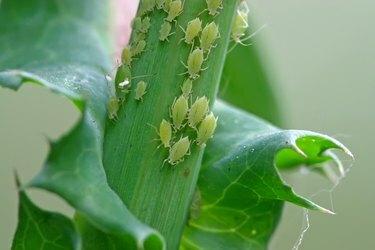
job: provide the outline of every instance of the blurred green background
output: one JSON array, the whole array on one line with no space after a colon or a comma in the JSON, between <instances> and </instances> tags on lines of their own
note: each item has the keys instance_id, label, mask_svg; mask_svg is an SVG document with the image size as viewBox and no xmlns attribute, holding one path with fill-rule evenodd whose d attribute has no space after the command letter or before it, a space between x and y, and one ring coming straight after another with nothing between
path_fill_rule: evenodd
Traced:
<instances>
[{"instance_id":1,"label":"blurred green background","mask_svg":"<svg viewBox=\"0 0 375 250\"><path fill-rule=\"evenodd\" d=\"M371 0L297 0L272 1L268 0L252 0L250 4L251 14L257 26L268 25L257 35L254 47L258 46L271 77L275 82L287 128L307 129L331 135L346 144L356 156L356 160L348 175L335 190L332 197L334 208L337 215L331 216L314 213L309 214L310 227L305 236L299 249L328 249L332 250L375 249L375 242L372 238L374 233L375 217L372 212L375 205L375 171L371 163L374 151L372 143L375 120L375 57L375 1ZM17 93L0 89L0 233L0 249L8 249L16 226L17 208L17 197L12 173L16 168L23 180L28 180L35 174L42 164L48 149L45 137L56 138L69 129L79 116L68 101L41 88L33 86L26 86ZM282 222L273 239L270 249L292 249L300 234L306 221L302 209L287 205ZM295 185L297 190L308 196L324 188L330 188L331 184L319 177L300 173L286 176L287 180ZM71 209L58 199L33 191L31 196L45 207L71 214ZM332 206L329 193L323 192L313 198L329 208ZM351 163L348 159L344 158L345 167L350 167Z\"/></svg>"}]
</instances>

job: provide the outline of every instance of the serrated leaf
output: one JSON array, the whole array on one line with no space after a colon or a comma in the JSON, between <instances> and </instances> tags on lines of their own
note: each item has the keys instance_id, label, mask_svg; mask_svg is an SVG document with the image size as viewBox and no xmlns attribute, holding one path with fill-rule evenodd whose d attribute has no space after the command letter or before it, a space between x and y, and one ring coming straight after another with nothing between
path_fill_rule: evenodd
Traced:
<instances>
[{"instance_id":1,"label":"serrated leaf","mask_svg":"<svg viewBox=\"0 0 375 250\"><path fill-rule=\"evenodd\" d=\"M76 126L66 135L57 141L51 143L51 149L47 160L41 172L26 186L41 188L60 195L83 216L98 229L122 239L122 244L129 249L142 247L145 242L151 241L157 245L154 249L162 248L163 240L157 232L138 221L129 211L117 195L108 185L102 163L102 149L104 125L106 119L107 85L104 73L110 71L111 67L108 48L109 41L107 32L108 28L108 2L99 0L93 1L88 0L76 1L72 0L56 1L32 0L28 1L16 0L3 0L0 6L0 86L17 89L25 82L30 82L42 85L57 93L70 98L82 112L82 117Z\"/></svg>"},{"instance_id":2,"label":"serrated leaf","mask_svg":"<svg viewBox=\"0 0 375 250\"><path fill-rule=\"evenodd\" d=\"M277 224L284 200L306 208L328 213L332 212L297 194L282 180L275 165L275 159L280 150L289 149L308 161L315 162L317 158L328 160L323 155L328 149L341 149L350 154L348 150L340 143L326 136L307 131L281 130L253 116L222 103L216 102L215 111L219 116L219 122L217 132L212 142L208 145L198 183L199 192L201 197L197 211L193 211L183 238L182 248L193 249L266 249L267 243ZM287 154L283 155L283 159L288 158Z\"/></svg>"},{"instance_id":3,"label":"serrated leaf","mask_svg":"<svg viewBox=\"0 0 375 250\"><path fill-rule=\"evenodd\" d=\"M19 218L17 230L12 245L12 250L44 249L53 250L67 250L80 249L80 239L71 220L61 214L45 211L33 204L24 191L19 191Z\"/></svg>"}]
</instances>

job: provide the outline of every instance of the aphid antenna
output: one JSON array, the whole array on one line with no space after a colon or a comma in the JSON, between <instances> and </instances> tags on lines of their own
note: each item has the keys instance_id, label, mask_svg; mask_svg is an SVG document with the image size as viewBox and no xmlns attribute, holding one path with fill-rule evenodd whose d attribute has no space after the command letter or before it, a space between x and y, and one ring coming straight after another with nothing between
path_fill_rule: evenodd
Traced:
<instances>
[{"instance_id":1,"label":"aphid antenna","mask_svg":"<svg viewBox=\"0 0 375 250\"><path fill-rule=\"evenodd\" d=\"M263 25L247 37L240 40L241 42L246 41L252 38L257 35L257 34L268 26L267 24L263 24Z\"/></svg>"},{"instance_id":2,"label":"aphid antenna","mask_svg":"<svg viewBox=\"0 0 375 250\"><path fill-rule=\"evenodd\" d=\"M208 11L207 7L206 9L205 9L200 12L199 12L197 16L199 17L200 16L204 13Z\"/></svg>"},{"instance_id":3,"label":"aphid antenna","mask_svg":"<svg viewBox=\"0 0 375 250\"><path fill-rule=\"evenodd\" d=\"M144 75L136 76L131 78L132 80L135 79L143 78L155 76L156 74L155 72L154 74L148 75Z\"/></svg>"}]
</instances>

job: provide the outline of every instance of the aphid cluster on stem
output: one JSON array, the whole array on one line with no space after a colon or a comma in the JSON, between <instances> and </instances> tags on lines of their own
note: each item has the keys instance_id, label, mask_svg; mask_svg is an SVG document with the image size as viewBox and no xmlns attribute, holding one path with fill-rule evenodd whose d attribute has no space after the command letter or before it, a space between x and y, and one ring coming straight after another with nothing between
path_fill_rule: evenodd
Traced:
<instances>
[{"instance_id":1,"label":"aphid cluster on stem","mask_svg":"<svg viewBox=\"0 0 375 250\"><path fill-rule=\"evenodd\" d=\"M165 148L169 148L167 157L163 163L167 162L171 165L174 166L183 161L186 156L189 155L190 149L194 144L200 147L204 147L209 139L212 137L216 128L217 118L209 109L209 101L206 96L196 97L196 99L189 107L189 101L192 97L194 85L194 82L204 70L203 65L204 61L209 57L210 52L215 46L216 40L220 38L219 26L213 21L209 22L203 26L202 21L198 16L188 22L185 29L180 26L185 35L181 39L186 45L191 46L187 59L186 65L182 62L187 71L181 75L187 75L181 86L181 95L175 98L169 110L171 123L164 119L160 122L158 134L160 140ZM168 38L171 34L172 24L183 11L183 5L182 1L171 1L156 0L156 8L165 10L168 14L160 28L159 33L159 41L168 41ZM207 11L209 15L215 17L223 7L223 0L206 0L207 8L200 13ZM172 138L181 138L176 141Z\"/></svg>"}]
</instances>

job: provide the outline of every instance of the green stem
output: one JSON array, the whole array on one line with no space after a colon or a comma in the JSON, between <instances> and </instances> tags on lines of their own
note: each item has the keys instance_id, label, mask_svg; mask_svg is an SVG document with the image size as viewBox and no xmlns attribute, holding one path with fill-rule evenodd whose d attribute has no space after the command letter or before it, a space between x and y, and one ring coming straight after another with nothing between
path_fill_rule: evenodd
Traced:
<instances>
[{"instance_id":1,"label":"green stem","mask_svg":"<svg viewBox=\"0 0 375 250\"><path fill-rule=\"evenodd\" d=\"M181 94L181 85L186 77L179 74L186 71L180 60L186 62L191 47L183 42L179 43L184 34L178 26L174 30L175 34L169 37L170 42L160 42L158 38L160 27L166 15L162 10L156 10L148 14L151 19L151 27L148 34L146 51L132 63L132 77L147 75L142 79L148 83L148 88L143 102L134 100L134 89L139 79L132 80L132 91L119 111L119 117L117 121L108 123L104 147L104 162L110 186L114 189L132 212L141 220L160 231L165 237L168 249L177 249L186 222L189 206L195 189L204 150L195 145L191 145L191 155L185 157L185 161L173 167L166 163L162 169L163 162L168 155L168 150L161 148L157 149L158 142L152 140L159 137L150 124L158 128L161 121L169 118L169 110L173 100ZM214 17L209 16L206 12L199 17L203 20L203 25L214 20L219 27L221 37L217 41L217 47L212 49L203 67L208 67L194 83L192 101L198 96L206 95L210 100L211 107L216 95L230 37L230 30L237 1L224 1L224 8L218 16ZM197 17L200 12L207 7L204 0L186 0L183 13L177 18L178 24L186 28L187 22Z\"/></svg>"}]
</instances>

